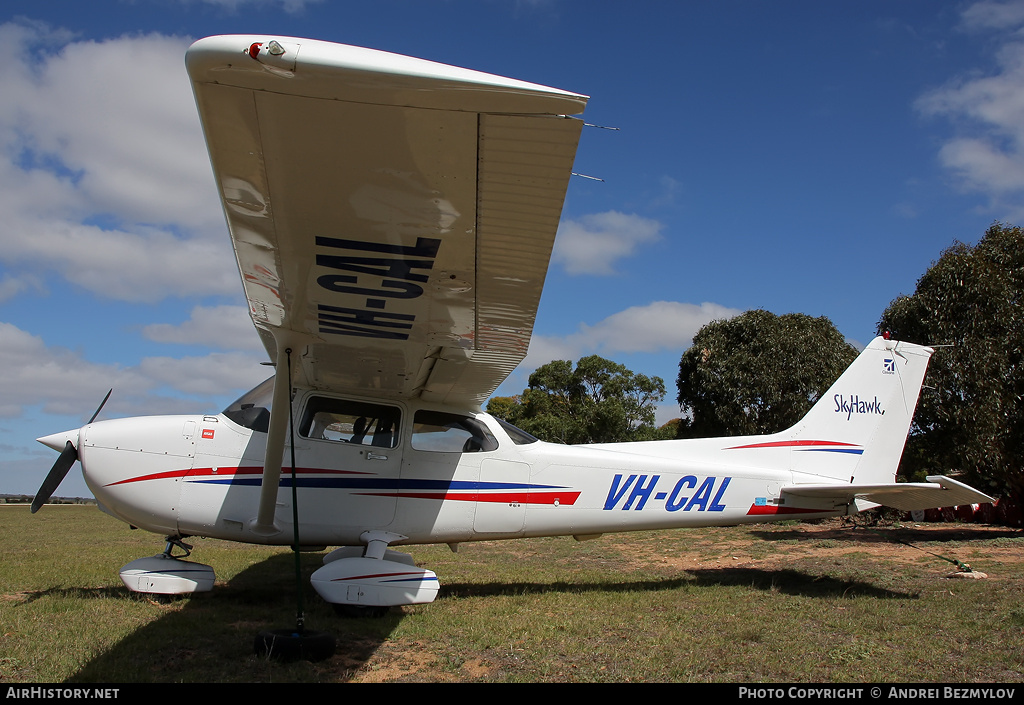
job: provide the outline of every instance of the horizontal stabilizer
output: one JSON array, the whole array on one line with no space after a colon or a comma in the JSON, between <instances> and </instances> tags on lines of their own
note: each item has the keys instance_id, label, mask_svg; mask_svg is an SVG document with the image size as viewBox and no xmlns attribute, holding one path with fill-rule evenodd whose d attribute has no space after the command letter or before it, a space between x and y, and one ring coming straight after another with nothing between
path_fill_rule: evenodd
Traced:
<instances>
[{"instance_id":1,"label":"horizontal stabilizer","mask_svg":"<svg viewBox=\"0 0 1024 705\"><path fill-rule=\"evenodd\" d=\"M905 483L826 485L796 485L783 487L782 497L803 498L819 500L830 499L840 504L859 499L905 511L994 502L993 498L963 483L944 476L927 476L927 483Z\"/></svg>"}]
</instances>

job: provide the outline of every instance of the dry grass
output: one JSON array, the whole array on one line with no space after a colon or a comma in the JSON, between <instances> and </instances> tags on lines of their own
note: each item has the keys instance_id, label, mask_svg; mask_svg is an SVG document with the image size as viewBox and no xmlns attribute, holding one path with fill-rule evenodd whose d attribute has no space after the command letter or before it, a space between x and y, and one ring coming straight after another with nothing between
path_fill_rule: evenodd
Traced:
<instances>
[{"instance_id":1,"label":"dry grass","mask_svg":"<svg viewBox=\"0 0 1024 705\"><path fill-rule=\"evenodd\" d=\"M0 532L6 538L0 573L0 682L572 681L859 682L1019 682L1024 674L1024 541L1021 531L970 525L928 525L870 531L833 524L757 526L616 535L580 544L565 538L465 545L454 555L445 547L412 547L416 560L439 573L443 590L434 604L397 609L381 620L342 620L305 587L308 627L333 632L340 642L337 654L327 662L283 665L255 658L251 647L256 631L294 624L292 557L287 551L197 539L194 559L215 566L219 584L212 593L163 603L127 593L117 578L117 569L129 560L161 551L161 538L133 531L89 507L48 507L32 517L24 507L0 506ZM983 580L949 580L952 565L920 549L966 561L990 576ZM319 555L306 555L302 564L307 575L319 565Z\"/></svg>"}]
</instances>

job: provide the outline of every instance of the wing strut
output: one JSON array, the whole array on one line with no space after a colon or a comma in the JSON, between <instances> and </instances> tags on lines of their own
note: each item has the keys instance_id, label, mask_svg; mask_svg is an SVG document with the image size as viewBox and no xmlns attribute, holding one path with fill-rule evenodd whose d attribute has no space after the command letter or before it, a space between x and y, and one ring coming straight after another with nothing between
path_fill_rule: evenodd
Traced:
<instances>
[{"instance_id":1,"label":"wing strut","mask_svg":"<svg viewBox=\"0 0 1024 705\"><path fill-rule=\"evenodd\" d=\"M289 364L291 347L278 339L272 405L262 479L261 491L257 516L250 526L253 532L263 536L271 536L281 533L282 528L276 525L275 517L280 481L284 445L288 429L289 413L292 400L289 379Z\"/></svg>"}]
</instances>

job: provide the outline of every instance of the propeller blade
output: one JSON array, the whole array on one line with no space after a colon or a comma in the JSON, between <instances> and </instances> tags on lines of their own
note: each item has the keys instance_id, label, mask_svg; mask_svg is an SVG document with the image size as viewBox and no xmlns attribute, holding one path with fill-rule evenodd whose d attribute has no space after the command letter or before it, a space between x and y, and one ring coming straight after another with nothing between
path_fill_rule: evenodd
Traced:
<instances>
[{"instance_id":1,"label":"propeller blade","mask_svg":"<svg viewBox=\"0 0 1024 705\"><path fill-rule=\"evenodd\" d=\"M112 387L106 395L99 406L86 425L91 424L97 417L112 393Z\"/></svg>"},{"instance_id":2,"label":"propeller blade","mask_svg":"<svg viewBox=\"0 0 1024 705\"><path fill-rule=\"evenodd\" d=\"M55 462L33 500L30 511L34 514L46 503L66 476L70 469L78 458L78 454L74 444L69 439ZM113 389L110 389L86 425L93 423L111 395Z\"/></svg>"},{"instance_id":3,"label":"propeller blade","mask_svg":"<svg viewBox=\"0 0 1024 705\"><path fill-rule=\"evenodd\" d=\"M36 513L40 507L46 503L60 484L78 457L77 451L71 442L67 441L64 449L52 467L36 495L31 506L31 513Z\"/></svg>"}]
</instances>

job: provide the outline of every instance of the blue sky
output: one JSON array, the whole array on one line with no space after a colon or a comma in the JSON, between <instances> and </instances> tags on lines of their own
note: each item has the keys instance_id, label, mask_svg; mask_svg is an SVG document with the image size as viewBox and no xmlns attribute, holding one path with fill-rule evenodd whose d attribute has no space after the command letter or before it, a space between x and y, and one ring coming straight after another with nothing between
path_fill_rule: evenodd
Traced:
<instances>
[{"instance_id":1,"label":"blue sky","mask_svg":"<svg viewBox=\"0 0 1024 705\"><path fill-rule=\"evenodd\" d=\"M856 345L868 342L888 301L913 290L917 279L954 239L974 243L994 220L1024 224L1024 2L820 1L380 0L365 2L295 0L7 1L0 12L0 35L7 57L0 67L0 411L0 492L35 492L56 455L32 439L81 425L111 386L115 388L103 416L216 411L266 376L265 358L247 314L183 66L183 52L195 38L224 33L265 33L322 39L402 53L589 94L588 121L620 130L584 129L575 170L604 180L572 179L529 357L498 393L517 393L540 363L596 353L665 379L669 391L661 419L673 417L677 360L701 324L753 308L827 316ZM86 494L80 474L72 472L57 494Z\"/></svg>"}]
</instances>

